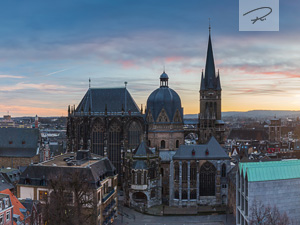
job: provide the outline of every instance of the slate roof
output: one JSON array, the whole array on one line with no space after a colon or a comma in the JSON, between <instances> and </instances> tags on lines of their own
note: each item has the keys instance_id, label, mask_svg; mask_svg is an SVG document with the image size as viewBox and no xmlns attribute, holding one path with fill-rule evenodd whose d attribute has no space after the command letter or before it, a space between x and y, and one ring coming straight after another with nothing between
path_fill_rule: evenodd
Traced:
<instances>
[{"instance_id":1,"label":"slate roof","mask_svg":"<svg viewBox=\"0 0 300 225\"><path fill-rule=\"evenodd\" d=\"M0 128L0 157L28 157L30 158L38 154L39 133L39 129L23 128Z\"/></svg>"},{"instance_id":2,"label":"slate roof","mask_svg":"<svg viewBox=\"0 0 300 225\"><path fill-rule=\"evenodd\" d=\"M216 76L214 60L212 47L211 40L211 36L209 33L209 38L207 52L205 70L205 76L203 76L203 71L202 73L200 90L209 90L207 89L221 90L221 87L219 74Z\"/></svg>"},{"instance_id":3,"label":"slate roof","mask_svg":"<svg viewBox=\"0 0 300 225\"><path fill-rule=\"evenodd\" d=\"M146 163L144 162L146 161L141 160L137 160L133 162L132 169L148 169L148 167Z\"/></svg>"},{"instance_id":4,"label":"slate roof","mask_svg":"<svg viewBox=\"0 0 300 225\"><path fill-rule=\"evenodd\" d=\"M235 128L230 131L230 133L227 139L238 140L268 140L268 134L265 130L259 129L241 129Z\"/></svg>"},{"instance_id":5,"label":"slate roof","mask_svg":"<svg viewBox=\"0 0 300 225\"><path fill-rule=\"evenodd\" d=\"M161 159L162 162L170 162L175 154L177 152L175 151L159 151L159 155Z\"/></svg>"},{"instance_id":6,"label":"slate roof","mask_svg":"<svg viewBox=\"0 0 300 225\"><path fill-rule=\"evenodd\" d=\"M129 92L126 88L89 88L80 103L76 109L76 112L80 112L82 111L88 113L89 111L94 112L100 112L104 113L107 104L107 112L122 112L122 106L126 113L129 111L133 112L140 113L140 110L132 97ZM125 94L126 96L126 107L125 104Z\"/></svg>"},{"instance_id":7,"label":"slate roof","mask_svg":"<svg viewBox=\"0 0 300 225\"><path fill-rule=\"evenodd\" d=\"M2 191L6 189L12 189L15 187L10 183L9 183L7 179L1 174L0 175L0 191Z\"/></svg>"},{"instance_id":8,"label":"slate roof","mask_svg":"<svg viewBox=\"0 0 300 225\"><path fill-rule=\"evenodd\" d=\"M239 166L239 170L241 174L242 172L244 179L247 176L249 182L266 181L274 180L278 180L293 179L300 178L300 160L286 160L282 161L278 161L256 162L252 162L240 163Z\"/></svg>"},{"instance_id":9,"label":"slate roof","mask_svg":"<svg viewBox=\"0 0 300 225\"><path fill-rule=\"evenodd\" d=\"M32 165L28 166L22 174L21 173L19 184L25 184L25 180L28 178L30 179L31 185L43 186L43 180L47 180L54 174L65 174L67 178L70 175L75 173L75 172L79 173L80 177L85 177L87 182L93 185L97 185L97 183L100 179L100 177L107 176L113 176L116 174L116 170L112 163L107 157L97 158L95 160L91 159L88 161L92 163L89 163L86 167L86 163L82 166L67 166L67 162L64 162L65 155L70 155L69 153L64 155L58 156L54 159L57 160L60 158L64 165L62 166L57 163L55 165L57 166L49 165L51 161L45 162L46 166L41 163L36 165ZM91 157L95 156L93 153Z\"/></svg>"},{"instance_id":10,"label":"slate roof","mask_svg":"<svg viewBox=\"0 0 300 225\"><path fill-rule=\"evenodd\" d=\"M207 144L197 145L181 145L173 157L174 160L179 159L185 159L189 160L196 159L210 160L223 159L230 159L228 155L226 154L225 149L220 146L220 145L214 137L211 137L211 138ZM208 151L208 154L206 154L206 151ZM193 156L193 152L194 150L194 154Z\"/></svg>"},{"instance_id":11,"label":"slate roof","mask_svg":"<svg viewBox=\"0 0 300 225\"><path fill-rule=\"evenodd\" d=\"M147 157L149 155L153 155L153 153L146 145L144 141L142 141L138 147L134 150L133 154L133 158L143 157Z\"/></svg>"}]
</instances>

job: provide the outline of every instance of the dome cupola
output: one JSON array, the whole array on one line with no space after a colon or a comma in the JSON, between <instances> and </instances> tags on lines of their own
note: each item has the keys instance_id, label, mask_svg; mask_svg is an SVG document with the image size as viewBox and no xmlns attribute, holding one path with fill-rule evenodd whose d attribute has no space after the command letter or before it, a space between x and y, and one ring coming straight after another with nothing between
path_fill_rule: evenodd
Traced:
<instances>
[{"instance_id":1,"label":"dome cupola","mask_svg":"<svg viewBox=\"0 0 300 225\"><path fill-rule=\"evenodd\" d=\"M147 103L147 109L146 113L149 118L148 122L160 123L164 123L183 122L183 110L181 106L181 100L178 94L172 89L168 87L168 80L169 78L165 71L160 75L160 88L159 88L152 92L148 98Z\"/></svg>"}]
</instances>

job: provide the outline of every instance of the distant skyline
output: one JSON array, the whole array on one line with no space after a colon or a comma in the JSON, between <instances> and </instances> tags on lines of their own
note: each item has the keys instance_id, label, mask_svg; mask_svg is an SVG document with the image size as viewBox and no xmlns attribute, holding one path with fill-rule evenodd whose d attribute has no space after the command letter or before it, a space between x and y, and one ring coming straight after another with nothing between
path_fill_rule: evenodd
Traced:
<instances>
[{"instance_id":1,"label":"distant skyline","mask_svg":"<svg viewBox=\"0 0 300 225\"><path fill-rule=\"evenodd\" d=\"M13 116L56 116L67 115L67 105L78 105L88 88L90 77L92 87L98 88L107 87L123 87L126 80L130 92L137 104L145 106L148 97L159 85L159 77L164 67L169 77L169 86L180 95L185 114L194 114L199 112L199 92L201 71L204 69L208 38L208 18L211 18L212 40L216 69L220 69L220 74L222 89L222 111L272 110L300 110L300 38L298 13L300 8L300 2L296 0L280 1L280 32L238 32L238 1L233 0L223 1L219 0L203 1L196 0L182 1L178 0L150 1L127 0L103 1L99 0L77 1L40 1L36 0L20 1L0 1L0 116L9 112Z\"/></svg>"}]
</instances>

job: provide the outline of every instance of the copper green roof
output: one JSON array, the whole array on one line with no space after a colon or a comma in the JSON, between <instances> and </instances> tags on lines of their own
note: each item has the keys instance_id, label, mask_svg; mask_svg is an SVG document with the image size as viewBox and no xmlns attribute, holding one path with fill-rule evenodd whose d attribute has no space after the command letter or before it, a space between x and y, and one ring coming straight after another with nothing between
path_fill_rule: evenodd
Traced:
<instances>
[{"instance_id":1,"label":"copper green roof","mask_svg":"<svg viewBox=\"0 0 300 225\"><path fill-rule=\"evenodd\" d=\"M293 179L300 178L300 160L286 160L282 161L278 161L258 162L254 162L240 163L239 166L239 171L241 175L241 172L244 178L247 176L249 182L265 181L278 180Z\"/></svg>"}]
</instances>

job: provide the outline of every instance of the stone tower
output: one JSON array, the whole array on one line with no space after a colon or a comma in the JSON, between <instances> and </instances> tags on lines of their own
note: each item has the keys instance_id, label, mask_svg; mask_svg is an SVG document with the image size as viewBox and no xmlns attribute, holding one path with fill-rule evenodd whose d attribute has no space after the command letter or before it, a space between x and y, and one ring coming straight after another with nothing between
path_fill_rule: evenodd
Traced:
<instances>
[{"instance_id":1,"label":"stone tower","mask_svg":"<svg viewBox=\"0 0 300 225\"><path fill-rule=\"evenodd\" d=\"M210 27L209 28L209 36L207 53L206 60L205 73L202 72L201 82L200 89L200 103L199 126L199 143L204 144L210 139L213 135L219 143L223 142L224 127L224 123L221 118L221 86L219 72L216 75L213 53L211 40Z\"/></svg>"}]
</instances>

